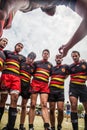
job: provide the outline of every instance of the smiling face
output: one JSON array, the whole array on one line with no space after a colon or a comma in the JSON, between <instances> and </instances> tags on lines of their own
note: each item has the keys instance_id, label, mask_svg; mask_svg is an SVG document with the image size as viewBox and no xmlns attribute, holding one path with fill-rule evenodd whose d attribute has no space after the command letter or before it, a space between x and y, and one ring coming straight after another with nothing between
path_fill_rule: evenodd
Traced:
<instances>
[{"instance_id":1,"label":"smiling face","mask_svg":"<svg viewBox=\"0 0 87 130\"><path fill-rule=\"evenodd\" d=\"M71 56L74 62L77 63L79 62L80 55L79 52L75 51L74 50L71 54Z\"/></svg>"}]
</instances>

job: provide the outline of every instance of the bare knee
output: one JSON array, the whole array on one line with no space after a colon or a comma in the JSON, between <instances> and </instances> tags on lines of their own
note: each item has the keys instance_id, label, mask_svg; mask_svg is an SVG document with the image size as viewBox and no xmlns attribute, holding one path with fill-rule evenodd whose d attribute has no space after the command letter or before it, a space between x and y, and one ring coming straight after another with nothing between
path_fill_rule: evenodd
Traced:
<instances>
[{"instance_id":1,"label":"bare knee","mask_svg":"<svg viewBox=\"0 0 87 130\"><path fill-rule=\"evenodd\" d=\"M35 103L31 103L31 109L35 110L36 104Z\"/></svg>"},{"instance_id":2,"label":"bare knee","mask_svg":"<svg viewBox=\"0 0 87 130\"><path fill-rule=\"evenodd\" d=\"M70 99L71 107L71 111L73 112L77 112L77 108L78 100L76 97L72 97L71 95Z\"/></svg>"},{"instance_id":3,"label":"bare knee","mask_svg":"<svg viewBox=\"0 0 87 130\"><path fill-rule=\"evenodd\" d=\"M62 115L63 115L63 108L61 107L58 108L58 113Z\"/></svg>"},{"instance_id":4,"label":"bare knee","mask_svg":"<svg viewBox=\"0 0 87 130\"><path fill-rule=\"evenodd\" d=\"M42 109L47 108L47 104L48 103L44 102L41 104L42 108Z\"/></svg>"},{"instance_id":5,"label":"bare knee","mask_svg":"<svg viewBox=\"0 0 87 130\"><path fill-rule=\"evenodd\" d=\"M6 102L7 98L8 95L6 94L2 94L1 97L0 102L0 106L3 107L4 107Z\"/></svg>"},{"instance_id":6,"label":"bare knee","mask_svg":"<svg viewBox=\"0 0 87 130\"><path fill-rule=\"evenodd\" d=\"M11 107L17 107L17 105L18 95L16 94L11 94Z\"/></svg>"},{"instance_id":7,"label":"bare knee","mask_svg":"<svg viewBox=\"0 0 87 130\"><path fill-rule=\"evenodd\" d=\"M26 104L23 104L22 106L22 110L25 110L26 108Z\"/></svg>"}]
</instances>

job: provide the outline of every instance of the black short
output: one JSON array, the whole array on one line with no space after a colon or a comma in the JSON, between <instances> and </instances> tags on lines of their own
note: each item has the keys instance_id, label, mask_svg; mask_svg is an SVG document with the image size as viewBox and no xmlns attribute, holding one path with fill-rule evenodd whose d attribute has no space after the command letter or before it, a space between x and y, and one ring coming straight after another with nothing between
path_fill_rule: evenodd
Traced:
<instances>
[{"instance_id":1,"label":"black short","mask_svg":"<svg viewBox=\"0 0 87 130\"><path fill-rule=\"evenodd\" d=\"M50 87L50 93L48 98L48 102L54 102L63 101L64 103L64 89L62 89L55 87Z\"/></svg>"},{"instance_id":2,"label":"black short","mask_svg":"<svg viewBox=\"0 0 87 130\"><path fill-rule=\"evenodd\" d=\"M29 83L27 82L21 81L21 91L20 95L25 99L29 99L31 95L30 88L31 90L31 87Z\"/></svg>"},{"instance_id":3,"label":"black short","mask_svg":"<svg viewBox=\"0 0 87 130\"><path fill-rule=\"evenodd\" d=\"M83 85L78 85L71 83L73 84L70 84L69 92L69 96L73 96L77 98L78 99L79 97L80 102L87 102L87 87L85 85L81 86Z\"/></svg>"}]
</instances>

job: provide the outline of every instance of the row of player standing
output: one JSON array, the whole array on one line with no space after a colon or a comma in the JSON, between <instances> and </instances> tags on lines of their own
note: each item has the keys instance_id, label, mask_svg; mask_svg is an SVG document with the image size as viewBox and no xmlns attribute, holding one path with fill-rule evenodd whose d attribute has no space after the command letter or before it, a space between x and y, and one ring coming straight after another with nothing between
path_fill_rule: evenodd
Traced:
<instances>
[{"instance_id":1,"label":"row of player standing","mask_svg":"<svg viewBox=\"0 0 87 130\"><path fill-rule=\"evenodd\" d=\"M42 56L43 60L37 61L33 64L35 68L34 69L33 79L31 84L31 88L33 89L29 90L32 92L31 97L31 102L29 114L29 130L34 130L34 124L33 126L35 114L35 108L38 94L40 94L40 100L42 111L42 115L44 123L44 129L47 130L55 130L55 119L54 115L55 107L55 103L57 103L58 115L58 124L57 129L60 130L62 129L63 113L65 96L64 95L64 82L67 76L70 75L70 87L69 94L71 105L71 118L73 129L74 130L78 130L78 126L77 107L77 101L79 97L80 99L80 100L83 104L85 108L86 113L85 114L85 125L84 129L87 130L87 89L85 84L87 72L87 63L84 61L80 61L80 55L78 51L73 51L71 55L74 62L74 63L68 66L69 65L62 65L62 59L60 55L56 55L55 60L57 65L53 67L51 63L48 60L50 53L48 49L44 50L43 49ZM14 75L15 72L18 72L19 68L19 62L18 62L23 60L22 65L23 63L23 68L21 72L21 77L25 83L26 81L30 79L30 75L27 74L30 74L26 72L25 65L25 58L21 55L9 51L5 51L5 53L9 56L8 60L6 56L6 60L7 62L6 64L6 68L2 71L3 79L4 83L1 83L1 89L6 89L10 90L11 94L11 102L9 110L9 117L7 126L2 130L15 130L14 125L15 124L17 109L16 111L17 103L18 96L21 90L17 89L16 89L14 84L9 84L14 76L16 81L15 80L16 86L19 86L16 79L17 78L19 77L17 73ZM21 94L24 99L26 105L28 97L26 95L28 91L25 90L23 86L26 86L24 82L22 87L22 91L23 90ZM22 112L21 117L20 130L24 130L24 122L25 116ZM15 51L16 51L16 47L20 48L18 52L20 52L23 47L22 43L18 43L15 47ZM51 102L50 103L50 119L49 121L49 117L47 105L47 101ZM10 75L11 77L9 82L7 84L6 81L7 77L9 76L9 72L13 72ZM50 88L48 84L49 80L49 79L50 75L51 77ZM17 59L14 61L15 54L18 59L18 61L17 61ZM32 59L32 55L28 56L31 60ZM37 56L33 55L33 59ZM3 109L0 108L2 112L3 114ZM28 96L30 96L30 92L29 91ZM51 123L51 128L49 124L49 123ZM7 97L2 99L7 99ZM17 71L12 71L15 70ZM2 103L1 101L0 104Z\"/></svg>"},{"instance_id":2,"label":"row of player standing","mask_svg":"<svg viewBox=\"0 0 87 130\"><path fill-rule=\"evenodd\" d=\"M5 49L4 53L6 57L5 64L5 66L2 71L1 80L0 90L1 92L1 112L1 117L2 117L4 110L4 108L8 93L9 91L10 95L11 101L8 114L8 122L6 126L6 127L3 128L3 130L17 130L14 128L17 112L17 102L20 91L21 91L21 94L25 100L27 97L27 96L29 97L29 93L28 90L27 91L25 90L25 86L28 87L30 86L27 84L30 82L30 75L33 70L32 68L29 70L29 64L27 64L27 69L26 68L25 62L30 59L27 58L34 59L36 56L34 52L30 53L25 61L25 57L19 54L19 53L23 48L23 44L21 43L17 43L15 47L15 51L6 51ZM45 64L45 60L46 62L46 66L45 66L48 72L46 72L47 74L48 75L44 78L48 81L50 70L52 66L47 60L49 56L49 52L48 50L44 50L43 53L43 61L40 62ZM45 129L50 129L49 124L49 120L47 116L46 118L44 114L45 122L44 120L44 125ZM47 92L46 97L48 97L49 90L48 87L48 82L47 82L43 84L47 85ZM24 88L22 89L23 91L20 90L20 76L22 80L21 84ZM44 95L44 101L45 103L45 99L47 103L47 99L44 94L40 94L43 95ZM20 124L20 129L22 129L23 124ZM48 113L47 108L46 106L46 110L42 110L45 111ZM31 129L31 124L29 124L29 129ZM35 67L36 71L37 71L37 67L36 69ZM27 72L27 70L28 70L30 72ZM32 91L33 92L34 92L33 88ZM36 63L35 66L36 67ZM48 65L50 66L47 66ZM28 83L27 82L28 80ZM45 90L44 91L45 93ZM22 118L23 120L23 117Z\"/></svg>"},{"instance_id":3,"label":"row of player standing","mask_svg":"<svg viewBox=\"0 0 87 130\"><path fill-rule=\"evenodd\" d=\"M63 5L70 8L71 9L75 12L82 18L81 22L79 26L76 30L72 37L70 39L65 45L63 44L59 49L59 51L62 55L62 57L66 56L69 49L70 49L80 41L87 35L87 0L49 0L51 1L47 0L42 1L44 0L14 0L16 1L12 0L0 0L0 37L1 37L3 33L3 29L7 29L11 27L14 15L15 15L18 10L23 12L26 13L34 10L38 8L39 8L44 12L50 16L53 16L56 12L56 8L60 5L62 6Z\"/></svg>"},{"instance_id":4,"label":"row of player standing","mask_svg":"<svg viewBox=\"0 0 87 130\"><path fill-rule=\"evenodd\" d=\"M14 51L5 50L0 52L4 55L2 56L1 54L2 61L2 65L5 64L3 65L5 66L1 66L2 73L1 75L0 92L1 96L0 105L0 121L4 112L5 103L7 99L8 93L10 94L11 103L10 104L8 115L8 121L7 125L3 129L13 130L16 128L14 128L17 112L17 102L19 95L19 94L21 91L21 85L22 85L20 81L20 76L22 81L23 78L27 83L30 79L30 75L32 71L33 66L32 63L34 59L36 56L36 54L32 52L30 53L29 54L27 58L26 58L22 55L19 54L22 50L24 46L23 45L22 43L17 43L14 48ZM8 41L6 38L1 38L0 43L0 48L2 49L7 45ZM25 74L27 78L24 79L23 75L23 71L25 71L25 67L26 69L26 73L24 73ZM23 67L24 65L24 69Z\"/></svg>"},{"instance_id":5,"label":"row of player standing","mask_svg":"<svg viewBox=\"0 0 87 130\"><path fill-rule=\"evenodd\" d=\"M84 123L84 130L87 130L87 89L86 85L87 75L87 62L83 60L80 60L80 53L77 51L72 51L71 56L73 60L73 63L69 65L66 65L62 64L62 60L60 55L57 55L56 58L56 66L54 66L52 72L51 76L50 91L49 98L48 98L50 102L50 119L52 130L55 130L55 103L57 103L57 107L58 113L57 121L58 125L57 130L62 130L62 124L64 116L63 117L64 103L64 98L65 100L64 92L64 82L68 75L70 75L69 92L69 98L71 105L71 118L72 126L73 130L79 130L78 123L78 115L77 111L78 105L78 98L83 104L85 112ZM65 88L66 90L67 88L67 87Z\"/></svg>"}]
</instances>

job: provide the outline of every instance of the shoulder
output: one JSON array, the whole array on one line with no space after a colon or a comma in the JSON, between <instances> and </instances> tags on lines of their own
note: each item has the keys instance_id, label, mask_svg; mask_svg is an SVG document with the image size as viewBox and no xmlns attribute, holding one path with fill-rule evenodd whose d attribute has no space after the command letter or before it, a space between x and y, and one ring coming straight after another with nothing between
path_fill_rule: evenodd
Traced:
<instances>
[{"instance_id":1,"label":"shoulder","mask_svg":"<svg viewBox=\"0 0 87 130\"><path fill-rule=\"evenodd\" d=\"M53 67L53 64L51 62L47 61L48 64L52 67Z\"/></svg>"},{"instance_id":2,"label":"shoulder","mask_svg":"<svg viewBox=\"0 0 87 130\"><path fill-rule=\"evenodd\" d=\"M71 68L76 65L73 63L69 65L69 68Z\"/></svg>"},{"instance_id":3,"label":"shoulder","mask_svg":"<svg viewBox=\"0 0 87 130\"><path fill-rule=\"evenodd\" d=\"M26 61L26 57L20 54L18 56L19 60L25 62Z\"/></svg>"},{"instance_id":4,"label":"shoulder","mask_svg":"<svg viewBox=\"0 0 87 130\"><path fill-rule=\"evenodd\" d=\"M12 53L12 51L8 50L3 50L4 53Z\"/></svg>"},{"instance_id":5,"label":"shoulder","mask_svg":"<svg viewBox=\"0 0 87 130\"><path fill-rule=\"evenodd\" d=\"M41 61L35 61L34 64L38 64L42 62Z\"/></svg>"},{"instance_id":6,"label":"shoulder","mask_svg":"<svg viewBox=\"0 0 87 130\"><path fill-rule=\"evenodd\" d=\"M70 66L66 64L61 65L66 68L68 68Z\"/></svg>"}]
</instances>

